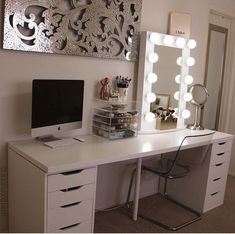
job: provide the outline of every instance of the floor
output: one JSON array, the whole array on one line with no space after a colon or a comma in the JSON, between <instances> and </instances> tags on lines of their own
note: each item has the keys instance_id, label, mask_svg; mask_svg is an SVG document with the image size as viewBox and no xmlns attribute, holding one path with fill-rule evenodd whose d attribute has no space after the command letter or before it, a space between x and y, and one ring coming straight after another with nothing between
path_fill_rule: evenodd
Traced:
<instances>
[{"instance_id":1,"label":"floor","mask_svg":"<svg viewBox=\"0 0 235 234\"><path fill-rule=\"evenodd\" d=\"M186 227L179 230L180 233L184 232L189 233L189 232L198 233L209 233L207 232L218 233L235 232L235 177L229 176L228 179L226 191L224 204L223 205L208 212L204 214L201 220L194 223ZM95 227L95 232L98 233L136 233L134 232L144 233L171 232L162 228L157 225L145 220L141 218L138 218L138 222L135 222L130 219L130 215L125 208L120 208L115 210L109 211L99 212L96 214ZM157 197L151 196L147 198L144 198L141 202L140 208L140 212L146 209L147 204L151 207L152 211L149 213L153 212L156 198ZM179 218L184 218L183 215L178 215L182 212L175 210L173 216ZM174 208L169 207L163 210L174 210ZM166 204L160 203L165 206ZM159 203L158 205L158 211L159 209ZM156 209L154 213L156 213Z\"/></svg>"}]
</instances>

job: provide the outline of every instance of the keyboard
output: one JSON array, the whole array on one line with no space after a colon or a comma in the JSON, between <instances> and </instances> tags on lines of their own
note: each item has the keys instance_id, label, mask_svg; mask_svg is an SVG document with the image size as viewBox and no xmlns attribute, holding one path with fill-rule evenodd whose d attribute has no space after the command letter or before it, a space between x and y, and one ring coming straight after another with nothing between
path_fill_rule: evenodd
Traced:
<instances>
[{"instance_id":1,"label":"keyboard","mask_svg":"<svg viewBox=\"0 0 235 234\"><path fill-rule=\"evenodd\" d=\"M57 141L44 142L44 144L52 148L67 146L72 145L78 143L79 143L79 141L72 138L65 138L67 139L55 140Z\"/></svg>"}]
</instances>

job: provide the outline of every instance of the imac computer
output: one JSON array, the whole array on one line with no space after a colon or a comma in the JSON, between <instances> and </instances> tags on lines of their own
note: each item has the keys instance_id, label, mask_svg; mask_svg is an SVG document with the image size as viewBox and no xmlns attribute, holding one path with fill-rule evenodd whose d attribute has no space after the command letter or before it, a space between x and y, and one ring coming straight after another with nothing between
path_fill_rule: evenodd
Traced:
<instances>
[{"instance_id":1,"label":"imac computer","mask_svg":"<svg viewBox=\"0 0 235 234\"><path fill-rule=\"evenodd\" d=\"M42 139L57 133L72 130L78 129L82 127L83 106L84 92L84 80L55 80L34 79L32 85L32 118L31 131L32 137L37 137Z\"/></svg>"}]
</instances>

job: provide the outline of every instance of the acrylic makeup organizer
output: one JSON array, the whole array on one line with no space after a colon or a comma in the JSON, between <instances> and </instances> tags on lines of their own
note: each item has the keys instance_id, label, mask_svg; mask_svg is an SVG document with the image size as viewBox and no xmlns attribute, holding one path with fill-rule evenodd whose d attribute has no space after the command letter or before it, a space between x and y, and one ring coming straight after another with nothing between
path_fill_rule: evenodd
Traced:
<instances>
[{"instance_id":1,"label":"acrylic makeup organizer","mask_svg":"<svg viewBox=\"0 0 235 234\"><path fill-rule=\"evenodd\" d=\"M137 136L138 132L138 113L136 107L136 102L130 102L126 103L114 101L95 100L94 104L93 113L93 132L94 134L111 140L128 138Z\"/></svg>"}]
</instances>

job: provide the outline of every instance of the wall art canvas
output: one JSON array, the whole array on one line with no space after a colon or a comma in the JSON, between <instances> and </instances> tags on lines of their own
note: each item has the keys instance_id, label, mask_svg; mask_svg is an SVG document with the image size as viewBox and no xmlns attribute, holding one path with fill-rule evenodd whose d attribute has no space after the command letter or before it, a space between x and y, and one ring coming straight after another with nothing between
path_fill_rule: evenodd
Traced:
<instances>
[{"instance_id":1,"label":"wall art canvas","mask_svg":"<svg viewBox=\"0 0 235 234\"><path fill-rule=\"evenodd\" d=\"M137 59L137 41L141 17L142 0L5 0L4 29L3 48L15 50L40 52L64 54L87 56L93 56L103 58L111 58L134 61Z\"/></svg>"},{"instance_id":2,"label":"wall art canvas","mask_svg":"<svg viewBox=\"0 0 235 234\"><path fill-rule=\"evenodd\" d=\"M187 39L191 38L190 37L191 23L191 14L187 13L177 12L171 12L170 15L169 30L169 34L172 35L186 38Z\"/></svg>"}]
</instances>

